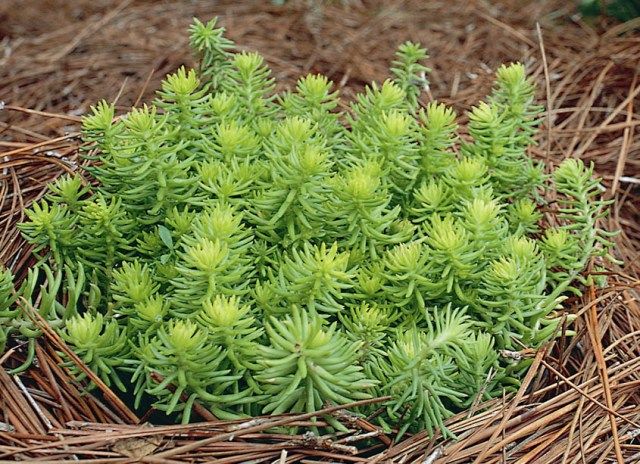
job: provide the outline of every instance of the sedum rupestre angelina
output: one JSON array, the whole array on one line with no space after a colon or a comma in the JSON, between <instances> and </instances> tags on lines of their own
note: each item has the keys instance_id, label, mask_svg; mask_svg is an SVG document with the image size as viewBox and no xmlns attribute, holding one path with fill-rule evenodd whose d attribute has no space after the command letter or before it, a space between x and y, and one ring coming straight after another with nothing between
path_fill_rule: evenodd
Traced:
<instances>
[{"instance_id":1,"label":"sedum rupestre angelina","mask_svg":"<svg viewBox=\"0 0 640 464\"><path fill-rule=\"evenodd\" d=\"M379 395L392 396L374 419L389 429L448 433L443 423L450 414L515 388L528 363L499 357L500 350L536 348L559 332L561 322L573 318L559 310L567 292L578 292L589 259L608 254L608 236L596 223L607 211L591 169L571 158L553 170L527 156L543 109L534 103L534 87L519 63L499 67L492 93L469 112L464 136L460 136L455 111L438 102L420 105L420 94L426 83L425 50L410 42L399 47L389 80L369 86L346 107L328 78L314 74L301 78L293 90L275 94L275 81L260 54L237 52L214 22L193 22L190 42L200 58L199 70L180 69L165 79L154 103L116 117L114 106L101 101L83 121L88 166L75 176L57 179L44 199L32 205L20 229L41 260L16 294L8 270L0 278L0 343L13 336L29 339L30 352L38 331L14 301L19 294L36 307L102 380L124 390L127 382L136 406L142 399L189 422L195 400L222 418L307 411ZM553 225L542 216L542 207L552 210ZM38 276L45 276L47 284L37 291Z\"/></svg>"}]
</instances>

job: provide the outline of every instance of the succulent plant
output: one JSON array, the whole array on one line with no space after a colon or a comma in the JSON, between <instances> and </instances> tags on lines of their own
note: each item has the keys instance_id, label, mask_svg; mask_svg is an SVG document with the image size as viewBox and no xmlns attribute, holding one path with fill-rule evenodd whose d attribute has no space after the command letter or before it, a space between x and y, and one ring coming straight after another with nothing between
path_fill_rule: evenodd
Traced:
<instances>
[{"instance_id":1,"label":"succulent plant","mask_svg":"<svg viewBox=\"0 0 640 464\"><path fill-rule=\"evenodd\" d=\"M269 397L263 411L267 413L300 412L312 412L322 408L328 403L341 404L370 397L366 391L377 382L366 378L356 361L360 343L350 341L337 330L336 322L328 327L322 318L313 312L309 313L294 306L291 310L292 314L281 320L272 317L265 327L271 345L261 347L259 362L265 369L256 377Z\"/></svg>"},{"instance_id":2,"label":"succulent plant","mask_svg":"<svg viewBox=\"0 0 640 464\"><path fill-rule=\"evenodd\" d=\"M369 86L344 110L337 90L325 76L309 75L300 79L294 89L276 95L270 71L258 53L233 51L233 45L214 22L195 21L189 32L192 46L200 57L198 70L180 69L166 78L153 103L116 118L114 105L99 102L83 120L84 140L93 144L88 167L75 176L58 179L43 200L32 205L21 229L41 261L18 294L35 303L37 294L43 295L38 309L103 380L124 388L121 375L132 375L135 407L150 399L156 407L189 422L195 400L222 418L281 412L315 411L327 405L380 395L392 396L374 420L401 433L420 429L447 434L443 421L451 414L513 387L526 370L526 362L515 364L498 356L499 349L537 348L557 332L559 321L572 319L560 309L567 292L579 293L590 258L609 259L610 235L598 226L607 210L591 168L571 158L552 170L527 155L541 119L533 84L520 63L500 66L491 95L470 110L464 138L459 136L456 112L439 102L423 103L420 97L427 78L426 51L412 42L399 47L390 80ZM38 331L16 309L10 275L5 271L0 278L0 336L38 337ZM47 274L47 286L37 291L38 273Z\"/></svg>"}]
</instances>

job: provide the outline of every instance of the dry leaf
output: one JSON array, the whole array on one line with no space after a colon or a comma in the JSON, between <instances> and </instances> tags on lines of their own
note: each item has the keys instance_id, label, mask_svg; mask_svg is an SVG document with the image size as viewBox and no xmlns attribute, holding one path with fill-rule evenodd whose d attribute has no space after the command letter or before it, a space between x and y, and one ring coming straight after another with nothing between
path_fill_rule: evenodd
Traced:
<instances>
[{"instance_id":1,"label":"dry leaf","mask_svg":"<svg viewBox=\"0 0 640 464\"><path fill-rule=\"evenodd\" d=\"M127 457L138 459L150 455L157 449L161 442L161 437L157 436L151 436L153 437L124 439L118 441L113 445L112 450L121 454Z\"/></svg>"}]
</instances>

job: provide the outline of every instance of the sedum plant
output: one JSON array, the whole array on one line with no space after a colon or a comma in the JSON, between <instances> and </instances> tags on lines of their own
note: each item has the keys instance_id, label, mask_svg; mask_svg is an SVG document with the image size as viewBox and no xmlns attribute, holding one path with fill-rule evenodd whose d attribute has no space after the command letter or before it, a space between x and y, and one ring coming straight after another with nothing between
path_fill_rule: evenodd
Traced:
<instances>
[{"instance_id":1,"label":"sedum plant","mask_svg":"<svg viewBox=\"0 0 640 464\"><path fill-rule=\"evenodd\" d=\"M591 168L571 158L554 169L528 157L543 109L534 102L534 86L520 63L499 67L492 93L470 111L465 136L460 136L455 111L436 101L422 106L420 95L426 79L425 50L412 42L401 46L392 67L393 78L366 88L345 110L332 83L322 76L304 76L293 89L277 95L270 71L259 54L233 51L233 45L214 22L195 21L190 30L191 45L201 58L198 70L180 69L165 80L155 102L115 118L114 106L102 101L83 120L83 133L92 148L86 155L92 162L83 172L54 181L45 199L33 205L20 229L40 259L23 288L14 294L10 273L0 274L0 343L10 335L33 339L38 333L15 303L16 295L40 294L38 309L103 381L129 391L137 406L150 403L187 423L196 400L220 418L318 410L327 405L384 395L392 397L373 417L388 430L446 432L445 421L453 413L516 388L527 362L500 357L501 350L535 349L554 336L567 316L560 305L568 292L579 293L590 258L608 256L610 234L597 227L607 211ZM35 291L39 273L44 273L48 284ZM368 416L375 411L364 406L359 412ZM551 223L541 214L550 209Z\"/></svg>"}]
</instances>

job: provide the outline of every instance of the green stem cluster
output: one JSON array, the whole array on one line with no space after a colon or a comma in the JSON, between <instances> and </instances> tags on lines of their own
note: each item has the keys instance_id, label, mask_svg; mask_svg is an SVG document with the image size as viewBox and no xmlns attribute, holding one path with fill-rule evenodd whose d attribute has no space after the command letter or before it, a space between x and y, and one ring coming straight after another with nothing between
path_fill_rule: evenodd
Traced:
<instances>
[{"instance_id":1,"label":"green stem cluster","mask_svg":"<svg viewBox=\"0 0 640 464\"><path fill-rule=\"evenodd\" d=\"M534 87L521 64L500 67L492 95L469 111L468 141L461 143L454 111L437 101L420 108L420 96L428 70L420 62L427 54L418 44L402 44L393 66L394 79L370 86L343 112L334 86L324 76L304 76L293 90L277 95L269 70L257 53L236 53L215 22L195 22L191 29L191 44L201 57L199 71L181 69L166 78L155 103L114 119L114 106L100 102L83 121L84 139L93 143L92 164L81 174L96 180L91 191L81 175L57 179L44 201L33 204L20 228L41 262L17 293L7 270L0 274L0 348L10 335L33 341L38 333L16 303L17 295L34 304L76 352L106 382L122 389L131 381L136 408L145 402L189 422L195 400L221 418L308 411L377 395L392 396L375 420L400 433L422 429L446 432L444 419L481 399L496 397L516 387L524 366L498 356L499 351L538 347L553 335L563 315L558 310L566 291L579 292L586 265L592 256L606 256L611 244L597 222L607 213L591 169L574 160L565 161L550 175L526 155L539 124L541 108L534 101ZM556 195L555 227L548 227L540 211L545 199ZM36 289L40 273L45 273L46 285Z\"/></svg>"}]
</instances>

